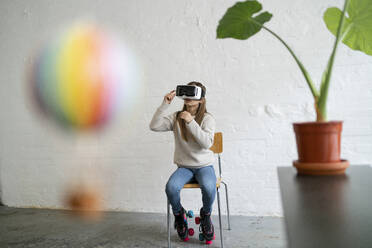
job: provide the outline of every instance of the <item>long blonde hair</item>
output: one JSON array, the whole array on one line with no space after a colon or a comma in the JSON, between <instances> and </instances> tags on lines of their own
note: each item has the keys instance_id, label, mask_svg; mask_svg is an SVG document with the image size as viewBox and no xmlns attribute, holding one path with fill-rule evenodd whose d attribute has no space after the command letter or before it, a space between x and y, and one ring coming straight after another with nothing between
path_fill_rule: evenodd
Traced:
<instances>
[{"instance_id":1,"label":"long blonde hair","mask_svg":"<svg viewBox=\"0 0 372 248\"><path fill-rule=\"evenodd\" d=\"M178 122L180 127L181 133L182 138L187 142L188 142L188 131L186 127L186 124L185 120L181 119L179 115L182 112L187 110L186 104L185 103L181 111L178 111L176 115L175 124ZM195 117L195 121L200 125L204 117L204 113L208 113L206 107L206 101L205 96L200 99L202 100L198 107ZM202 83L193 81L186 84L189 85L193 85L201 87L204 92L206 93L206 89L204 85ZM175 129L174 129L175 132L177 130ZM174 125L176 129L176 125Z\"/></svg>"}]
</instances>

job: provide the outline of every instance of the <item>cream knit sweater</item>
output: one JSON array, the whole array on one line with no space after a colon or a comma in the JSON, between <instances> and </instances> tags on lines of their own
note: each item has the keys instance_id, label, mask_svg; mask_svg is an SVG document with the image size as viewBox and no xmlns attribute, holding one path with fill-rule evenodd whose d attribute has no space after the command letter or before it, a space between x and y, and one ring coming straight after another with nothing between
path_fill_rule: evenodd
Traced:
<instances>
[{"instance_id":1,"label":"cream knit sweater","mask_svg":"<svg viewBox=\"0 0 372 248\"><path fill-rule=\"evenodd\" d=\"M151 130L161 132L170 131L174 131L175 146L174 159L174 163L180 167L195 168L199 168L213 164L215 159L214 153L209 148L213 145L215 128L215 119L211 114L207 113L205 114L200 126L194 119L189 123L185 125L189 132L194 138L188 136L188 143L182 138L180 128L177 121L176 128L174 128L176 113L168 115L165 112L170 105L164 101L157 109L149 125Z\"/></svg>"}]
</instances>

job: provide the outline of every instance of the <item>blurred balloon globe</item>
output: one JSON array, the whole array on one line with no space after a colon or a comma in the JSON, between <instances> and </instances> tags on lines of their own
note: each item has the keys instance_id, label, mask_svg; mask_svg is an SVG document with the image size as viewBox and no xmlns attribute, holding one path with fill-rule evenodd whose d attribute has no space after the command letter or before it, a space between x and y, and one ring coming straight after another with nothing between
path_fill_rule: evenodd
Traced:
<instances>
[{"instance_id":1,"label":"blurred balloon globe","mask_svg":"<svg viewBox=\"0 0 372 248\"><path fill-rule=\"evenodd\" d=\"M140 87L137 75L135 59L131 52L114 36L105 32L96 26L88 24L79 24L72 27L53 40L46 44L36 56L31 75L32 91L34 97L42 112L67 128L80 130L87 129L97 129L103 127L118 111L123 111L123 114L130 112L138 99L138 94Z\"/></svg>"}]
</instances>

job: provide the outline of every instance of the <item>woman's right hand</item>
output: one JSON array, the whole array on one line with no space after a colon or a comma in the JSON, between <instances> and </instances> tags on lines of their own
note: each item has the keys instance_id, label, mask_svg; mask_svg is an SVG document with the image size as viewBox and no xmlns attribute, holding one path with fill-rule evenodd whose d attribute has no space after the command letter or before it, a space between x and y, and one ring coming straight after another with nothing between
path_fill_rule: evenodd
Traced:
<instances>
[{"instance_id":1,"label":"woman's right hand","mask_svg":"<svg viewBox=\"0 0 372 248\"><path fill-rule=\"evenodd\" d=\"M174 90L172 90L172 91L164 96L164 101L168 104L170 104L175 96L176 95L176 91Z\"/></svg>"}]
</instances>

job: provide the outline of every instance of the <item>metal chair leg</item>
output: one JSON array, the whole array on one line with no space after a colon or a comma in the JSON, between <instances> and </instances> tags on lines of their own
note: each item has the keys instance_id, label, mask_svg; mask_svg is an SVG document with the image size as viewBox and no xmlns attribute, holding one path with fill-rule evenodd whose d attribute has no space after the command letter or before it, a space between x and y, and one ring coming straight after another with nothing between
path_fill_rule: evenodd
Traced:
<instances>
[{"instance_id":1,"label":"metal chair leg","mask_svg":"<svg viewBox=\"0 0 372 248\"><path fill-rule=\"evenodd\" d=\"M223 183L225 187L226 199L227 210L228 224L228 230L231 230L230 219L229 203L228 198L228 190L227 185L226 183L222 181L221 183Z\"/></svg>"},{"instance_id":2,"label":"metal chair leg","mask_svg":"<svg viewBox=\"0 0 372 248\"><path fill-rule=\"evenodd\" d=\"M218 208L219 223L220 231L221 247L222 248L223 248L223 240L222 225L221 216L220 203L220 199L219 188L217 188L217 192Z\"/></svg>"},{"instance_id":3,"label":"metal chair leg","mask_svg":"<svg viewBox=\"0 0 372 248\"><path fill-rule=\"evenodd\" d=\"M167 201L167 223L168 239L168 248L171 248L170 233L170 204L168 199Z\"/></svg>"}]
</instances>

